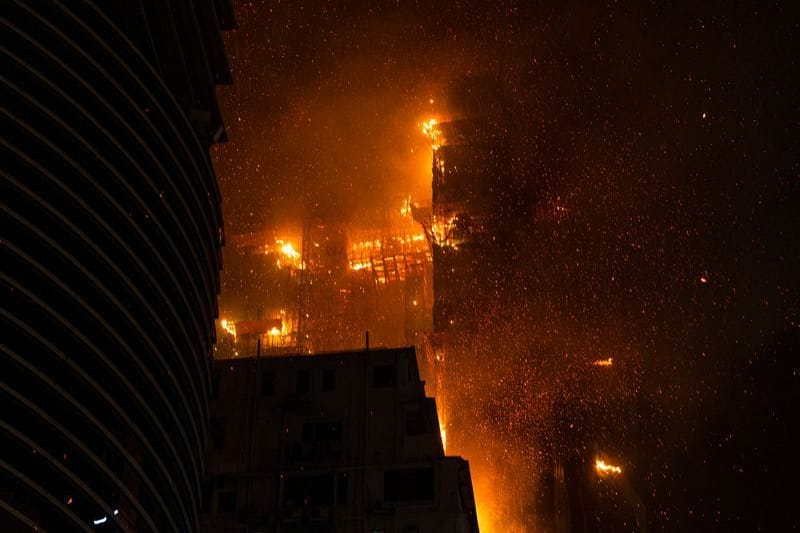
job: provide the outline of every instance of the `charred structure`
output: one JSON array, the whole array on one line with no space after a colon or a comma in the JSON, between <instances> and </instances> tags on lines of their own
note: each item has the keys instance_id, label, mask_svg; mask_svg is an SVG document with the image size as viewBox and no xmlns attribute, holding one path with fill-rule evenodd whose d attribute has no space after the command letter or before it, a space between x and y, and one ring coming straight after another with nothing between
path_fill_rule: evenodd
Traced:
<instances>
[{"instance_id":1,"label":"charred structure","mask_svg":"<svg viewBox=\"0 0 800 533\"><path fill-rule=\"evenodd\" d=\"M521 230L526 218L526 198L520 191L521 177L514 174L502 130L491 121L478 119L463 119L430 126L433 152L432 215L428 228L434 261L434 292L433 321L434 333L444 333L450 331L469 332L475 329L476 310L481 308L492 291L502 290L509 275L513 270L515 256L514 233Z\"/></svg>"},{"instance_id":2,"label":"charred structure","mask_svg":"<svg viewBox=\"0 0 800 533\"><path fill-rule=\"evenodd\" d=\"M234 27L232 7L224 0L170 2L4 2L3 18L3 113L2 242L3 285L1 370L3 407L0 424L0 530L197 531L209 391L209 362L213 342L223 235L218 184L209 160L208 147L225 138L214 86L232 80L219 31Z\"/></svg>"}]
</instances>

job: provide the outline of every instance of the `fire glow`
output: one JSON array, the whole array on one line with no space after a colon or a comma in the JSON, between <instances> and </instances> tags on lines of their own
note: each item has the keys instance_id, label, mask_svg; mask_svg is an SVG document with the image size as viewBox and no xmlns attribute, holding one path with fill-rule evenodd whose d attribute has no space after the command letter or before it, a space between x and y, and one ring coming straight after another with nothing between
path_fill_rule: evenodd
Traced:
<instances>
[{"instance_id":1,"label":"fire glow","mask_svg":"<svg viewBox=\"0 0 800 533\"><path fill-rule=\"evenodd\" d=\"M606 359L602 359L593 361L592 365L594 366L609 367L613 366L613 358L610 357Z\"/></svg>"},{"instance_id":2,"label":"fire glow","mask_svg":"<svg viewBox=\"0 0 800 533\"><path fill-rule=\"evenodd\" d=\"M223 318L220 322L220 327L235 338L237 334L236 333L236 329L234 323Z\"/></svg>"},{"instance_id":3,"label":"fire glow","mask_svg":"<svg viewBox=\"0 0 800 533\"><path fill-rule=\"evenodd\" d=\"M297 250L291 242L283 239L276 239L272 245L268 244L263 246L264 254L269 255L277 256L275 260L275 264L278 269L282 269L286 267L297 269L304 268L301 252Z\"/></svg>"},{"instance_id":4,"label":"fire glow","mask_svg":"<svg viewBox=\"0 0 800 533\"><path fill-rule=\"evenodd\" d=\"M431 140L431 145L433 150L436 151L440 148L441 144L440 145L441 130L438 125L438 120L432 118L421 123L421 129L423 134Z\"/></svg>"},{"instance_id":5,"label":"fire glow","mask_svg":"<svg viewBox=\"0 0 800 533\"><path fill-rule=\"evenodd\" d=\"M595 469L599 476L617 475L622 473L621 467L607 463L600 459L596 459L595 464Z\"/></svg>"}]
</instances>

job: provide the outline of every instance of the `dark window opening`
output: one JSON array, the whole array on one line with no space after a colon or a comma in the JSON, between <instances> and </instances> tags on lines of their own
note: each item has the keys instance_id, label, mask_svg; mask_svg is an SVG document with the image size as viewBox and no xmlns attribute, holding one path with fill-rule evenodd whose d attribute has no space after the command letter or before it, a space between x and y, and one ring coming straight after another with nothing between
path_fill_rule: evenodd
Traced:
<instances>
[{"instance_id":1,"label":"dark window opening","mask_svg":"<svg viewBox=\"0 0 800 533\"><path fill-rule=\"evenodd\" d=\"M214 483L213 479L208 479L203 482L201 490L202 490L201 495L202 495L200 512L211 512L212 495L213 496Z\"/></svg>"},{"instance_id":2,"label":"dark window opening","mask_svg":"<svg viewBox=\"0 0 800 533\"><path fill-rule=\"evenodd\" d=\"M388 502L430 500L433 500L435 495L434 484L434 468L416 468L414 469L408 469L388 470L384 472L384 500Z\"/></svg>"},{"instance_id":3,"label":"dark window opening","mask_svg":"<svg viewBox=\"0 0 800 533\"><path fill-rule=\"evenodd\" d=\"M326 474L313 476L286 478L284 486L284 505L289 506L315 506L332 505L334 502L334 480L332 474Z\"/></svg>"},{"instance_id":4,"label":"dark window opening","mask_svg":"<svg viewBox=\"0 0 800 533\"><path fill-rule=\"evenodd\" d=\"M337 486L336 493L336 503L340 505L347 504L348 500L348 476L346 472L344 473L338 473L336 476L336 482Z\"/></svg>"},{"instance_id":5,"label":"dark window opening","mask_svg":"<svg viewBox=\"0 0 800 533\"><path fill-rule=\"evenodd\" d=\"M308 370L298 370L296 376L296 392L299 394L307 394L309 391L310 379L310 375Z\"/></svg>"},{"instance_id":6,"label":"dark window opening","mask_svg":"<svg viewBox=\"0 0 800 533\"><path fill-rule=\"evenodd\" d=\"M211 439L213 449L219 450L224 448L225 436L225 420L222 418L212 418L209 424L209 428Z\"/></svg>"},{"instance_id":7,"label":"dark window opening","mask_svg":"<svg viewBox=\"0 0 800 533\"><path fill-rule=\"evenodd\" d=\"M304 442L329 442L331 441L340 442L342 437L342 421L336 421L334 422L319 422L303 423L302 438Z\"/></svg>"},{"instance_id":8,"label":"dark window opening","mask_svg":"<svg viewBox=\"0 0 800 533\"><path fill-rule=\"evenodd\" d=\"M262 395L269 396L267 395L272 395L275 393L276 377L274 371L264 371L262 374Z\"/></svg>"},{"instance_id":9,"label":"dark window opening","mask_svg":"<svg viewBox=\"0 0 800 533\"><path fill-rule=\"evenodd\" d=\"M336 370L332 368L324 369L323 374L322 386L322 390L327 392L335 390L336 386Z\"/></svg>"},{"instance_id":10,"label":"dark window opening","mask_svg":"<svg viewBox=\"0 0 800 533\"><path fill-rule=\"evenodd\" d=\"M427 425L425 413L422 409L418 408L407 410L406 415L406 434L414 436L417 435L421 435L427 433Z\"/></svg>"},{"instance_id":11,"label":"dark window opening","mask_svg":"<svg viewBox=\"0 0 800 533\"><path fill-rule=\"evenodd\" d=\"M219 398L220 376L220 373L213 373L211 377L211 399L215 400Z\"/></svg>"},{"instance_id":12,"label":"dark window opening","mask_svg":"<svg viewBox=\"0 0 800 533\"><path fill-rule=\"evenodd\" d=\"M395 382L395 369L393 365L383 365L374 367L373 372L373 386L377 388L390 387L394 386Z\"/></svg>"},{"instance_id":13,"label":"dark window opening","mask_svg":"<svg viewBox=\"0 0 800 533\"><path fill-rule=\"evenodd\" d=\"M232 491L226 491L218 494L217 503L217 512L222 513L231 513L236 511L237 496L236 492Z\"/></svg>"}]
</instances>

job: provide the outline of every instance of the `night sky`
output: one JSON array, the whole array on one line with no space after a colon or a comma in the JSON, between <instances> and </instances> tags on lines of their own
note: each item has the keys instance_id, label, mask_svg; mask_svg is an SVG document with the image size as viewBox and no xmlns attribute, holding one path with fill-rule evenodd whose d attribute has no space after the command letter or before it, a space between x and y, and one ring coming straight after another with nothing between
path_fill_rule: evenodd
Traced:
<instances>
[{"instance_id":1,"label":"night sky","mask_svg":"<svg viewBox=\"0 0 800 533\"><path fill-rule=\"evenodd\" d=\"M496 127L505 132L531 218L521 221L509 259L515 266L504 288L482 311L481 341L465 348L461 388L453 396L478 429L480 450L463 448L475 472L485 454L512 464L536 463L566 419L597 432L596 441L616 453L645 503L652 530L790 530L800 522L788 509L796 494L797 440L790 437L800 402L800 333L798 217L800 182L800 15L795 2L298 2L235 2L239 29L225 36L236 84L219 92L230 140L212 154L223 192L226 233L237 234L300 222L305 214L355 219L370 206L393 206L402 195L430 202L430 147L416 125L431 116L446 120L489 110ZM599 378L590 360L614 357L613 375ZM516 530L535 530L523 514Z\"/></svg>"}]
</instances>

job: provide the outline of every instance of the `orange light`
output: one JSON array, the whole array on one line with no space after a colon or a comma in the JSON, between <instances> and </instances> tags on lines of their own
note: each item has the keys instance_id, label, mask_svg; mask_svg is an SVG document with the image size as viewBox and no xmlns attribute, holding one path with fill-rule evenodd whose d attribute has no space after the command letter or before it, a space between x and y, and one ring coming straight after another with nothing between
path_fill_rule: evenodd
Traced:
<instances>
[{"instance_id":1,"label":"orange light","mask_svg":"<svg viewBox=\"0 0 800 533\"><path fill-rule=\"evenodd\" d=\"M220 320L220 327L228 333L234 337L236 337L236 332L235 323L232 322L225 319Z\"/></svg>"},{"instance_id":2,"label":"orange light","mask_svg":"<svg viewBox=\"0 0 800 533\"><path fill-rule=\"evenodd\" d=\"M440 142L441 130L438 126L438 121L433 118L421 123L421 129L423 134L431 140L432 148L434 151L438 150L440 146Z\"/></svg>"},{"instance_id":3,"label":"orange light","mask_svg":"<svg viewBox=\"0 0 800 533\"><path fill-rule=\"evenodd\" d=\"M596 459L595 464L595 469L598 474L602 476L621 474L622 472L621 467L607 463L600 459Z\"/></svg>"}]
</instances>

